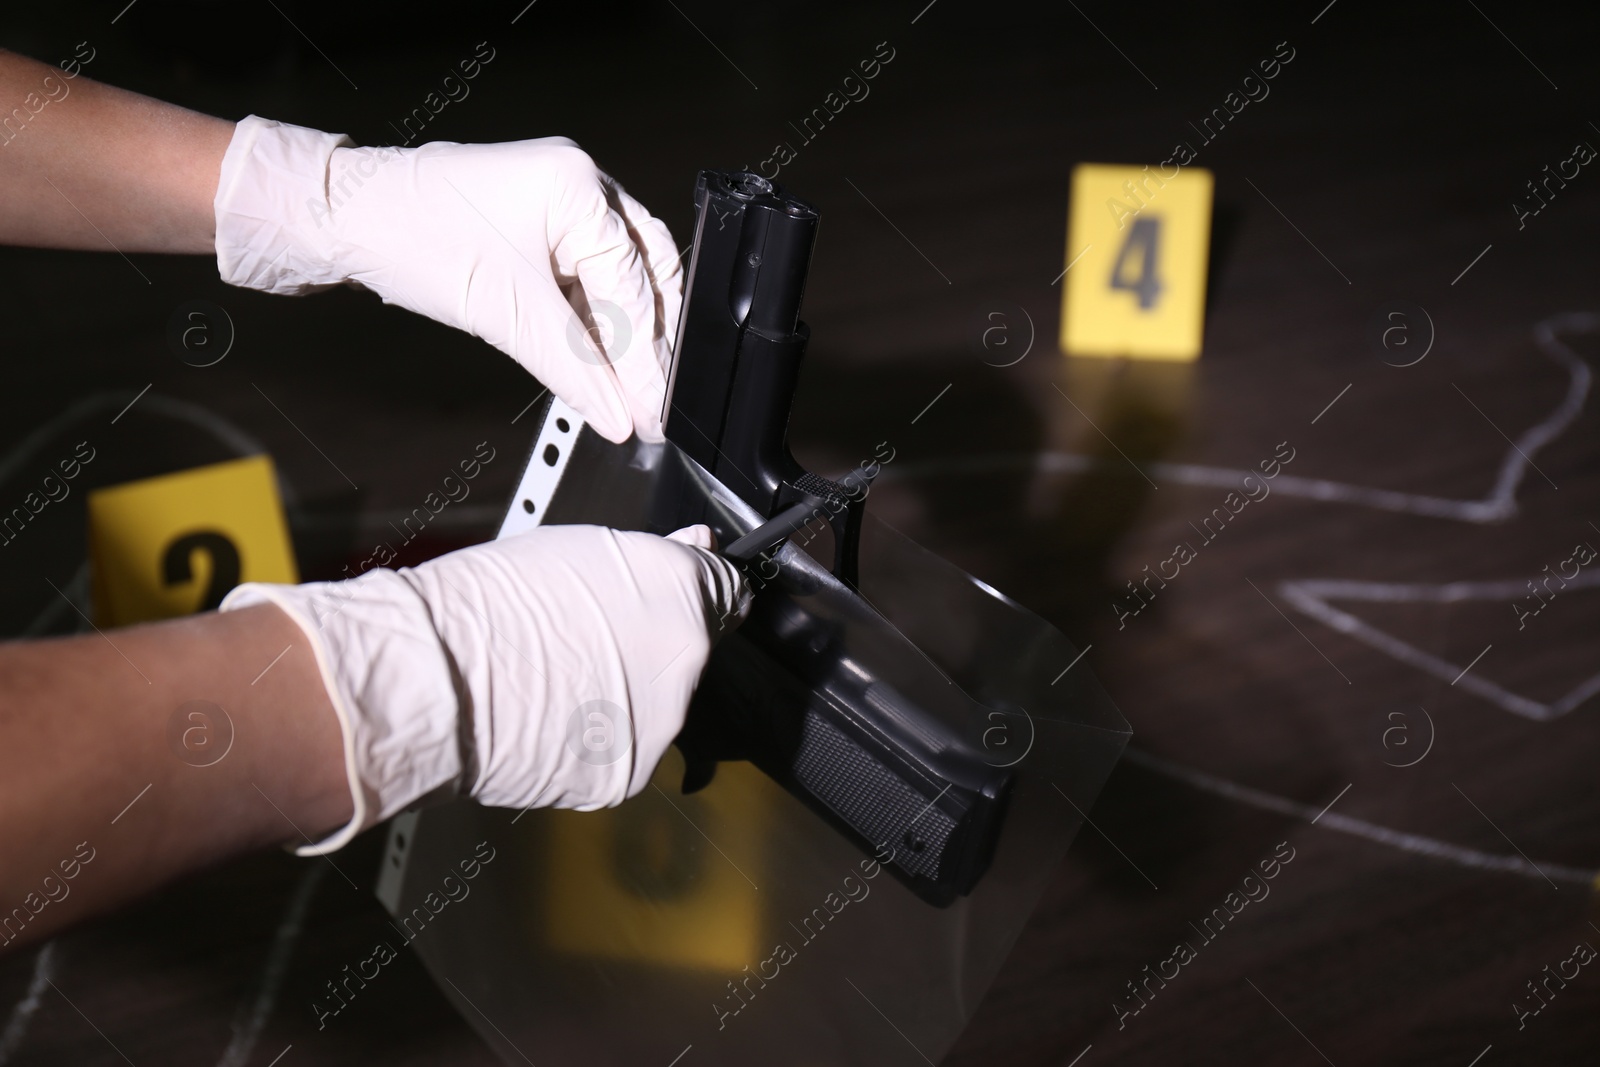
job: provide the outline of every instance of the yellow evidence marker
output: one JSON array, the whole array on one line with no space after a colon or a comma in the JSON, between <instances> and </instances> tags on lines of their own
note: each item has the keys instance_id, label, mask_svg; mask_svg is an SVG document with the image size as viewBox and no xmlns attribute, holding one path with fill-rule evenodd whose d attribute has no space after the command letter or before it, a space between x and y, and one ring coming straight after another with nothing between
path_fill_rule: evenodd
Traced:
<instances>
[{"instance_id":1,"label":"yellow evidence marker","mask_svg":"<svg viewBox=\"0 0 1600 1067\"><path fill-rule=\"evenodd\" d=\"M270 457L260 455L92 491L87 500L94 613L100 626L118 626L214 609L229 590L244 581L298 582L297 567Z\"/></svg>"},{"instance_id":2,"label":"yellow evidence marker","mask_svg":"<svg viewBox=\"0 0 1600 1067\"><path fill-rule=\"evenodd\" d=\"M779 788L747 762L721 762L712 785L688 797L678 792L685 765L678 749L670 748L658 766L650 788L616 808L587 812L549 810L545 815L550 847L548 861L538 866L546 890L537 923L545 945L564 954L656 965L675 970L737 971L761 957L763 919L756 889L744 872L749 869L761 878L762 832L770 794ZM737 868L728 854L741 858Z\"/></svg>"},{"instance_id":3,"label":"yellow evidence marker","mask_svg":"<svg viewBox=\"0 0 1600 1067\"><path fill-rule=\"evenodd\" d=\"M1155 168L1081 163L1073 171L1063 294L1061 347L1064 354L1190 361L1198 357L1202 345L1213 178L1207 169L1173 166L1170 161Z\"/></svg>"}]
</instances>

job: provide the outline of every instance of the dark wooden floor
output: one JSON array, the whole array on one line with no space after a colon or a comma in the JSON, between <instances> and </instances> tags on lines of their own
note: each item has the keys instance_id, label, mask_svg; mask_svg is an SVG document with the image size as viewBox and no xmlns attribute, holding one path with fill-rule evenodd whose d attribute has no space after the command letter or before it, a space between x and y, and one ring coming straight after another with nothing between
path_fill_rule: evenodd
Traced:
<instances>
[{"instance_id":1,"label":"dark wooden floor","mask_svg":"<svg viewBox=\"0 0 1600 1067\"><path fill-rule=\"evenodd\" d=\"M701 3L623 7L604 17L549 0L510 23L521 2L475 11L284 8L361 88L357 93L267 7L258 23L221 25L204 5L106 5L19 21L6 45L52 58L90 37L98 76L234 117L253 111L381 142L451 64L487 37L499 57L429 134L456 141L568 133L683 234L696 168L759 161L856 61L888 39L896 58L781 177L825 212L807 308L816 341L795 417L798 448L815 465L846 467L890 439L901 457L872 498L878 514L1063 627L1135 727L1135 742L949 1064L1188 1063L1405 1064L1592 1063L1600 1043L1600 976L1584 971L1520 1030L1511 1005L1533 1002L1525 985L1600 935L1591 881L1600 868L1597 700L1539 722L1510 708L1553 705L1600 672L1600 593L1574 585L1520 631L1507 592L1600 539L1600 439L1595 397L1523 466L1511 442L1555 415L1580 376L1538 346L1533 327L1551 315L1595 309L1600 178L1584 172L1519 230L1511 202L1595 129L1591 30L1506 4L1443 5L1380 15L1346 4L1163 13L1101 3L1055 13L947 0L857 11L730 16ZM485 347L352 292L294 302L225 289L205 262L136 256L149 286L119 257L0 251L5 383L0 457L91 393L188 400L265 442L297 494L293 525L307 576L330 575L480 439L517 453L525 437L510 421L539 388ZM1 1064L270 1064L487 1064L493 1057L406 955L381 989L319 1033L307 1005L325 976L375 940L385 918L368 891L380 844L370 834L327 865L262 854L189 881L118 917L0 961ZM1297 57L1198 160L1216 172L1218 201L1205 356L1193 370L1068 365L1055 351L1068 173L1076 161L1155 161L1284 39ZM1111 603L1222 500L1221 477L1267 459L1283 441L1295 454L1272 497L1250 506L1120 630ZM0 621L21 634L83 560L82 511L61 507L0 558ZM138 407L102 437L106 483L228 456L207 431ZM1135 1015L1128 985L1156 966L1282 841L1295 855L1274 882ZM194 297L224 305L239 327L235 352L213 369L187 368L164 347L167 316ZM1426 360L1404 369L1384 364L1365 338L1370 317L1395 299L1425 307L1437 334ZM997 307L1025 309L1037 338L1027 359L1003 370L982 363L969 342ZM517 470L494 464L435 551L487 537ZM251 387L264 389L363 487L355 493ZM1363 601L1319 594L1318 579L1387 583ZM1522 473L1513 493L1493 496L1507 456ZM1592 368L1600 336L1569 340ZM1493 522L1469 504L1513 501ZM27 463L0 488L21 494Z\"/></svg>"}]
</instances>

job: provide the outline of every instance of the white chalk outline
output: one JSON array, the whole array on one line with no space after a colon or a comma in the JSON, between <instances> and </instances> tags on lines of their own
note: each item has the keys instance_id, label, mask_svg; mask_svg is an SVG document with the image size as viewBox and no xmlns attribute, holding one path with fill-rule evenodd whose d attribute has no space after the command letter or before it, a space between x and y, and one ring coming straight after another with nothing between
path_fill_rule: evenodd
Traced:
<instances>
[{"instance_id":1,"label":"white chalk outline","mask_svg":"<svg viewBox=\"0 0 1600 1067\"><path fill-rule=\"evenodd\" d=\"M1274 492L1297 497L1480 524L1507 520L1519 513L1516 494L1538 451L1563 434L1581 413L1594 377L1586 361L1559 339L1559 334L1600 332L1600 315L1579 312L1555 315L1536 324L1532 333L1541 352L1568 371L1569 383L1561 400L1546 417L1511 440L1489 494L1478 500L1463 500L1280 474L1271 483ZM1342 633L1521 717L1540 722L1560 718L1600 692L1600 673L1595 674L1555 701L1544 703L1519 695L1477 675L1464 675L1463 668L1401 640L1328 603L1331 599L1395 603L1506 599L1513 601L1526 596L1527 580L1462 581L1439 584L1372 582L1355 579L1287 579L1276 584L1279 594L1297 610ZM1034 454L1005 454L901 464L880 474L880 480L925 477L937 474L975 474L1032 465L1035 474L1074 473L1117 465L1087 455L1050 451ZM1245 475L1260 475L1250 470L1154 461L1146 467L1163 480L1194 486L1239 489ZM1567 588L1600 585L1600 570L1567 580Z\"/></svg>"},{"instance_id":2,"label":"white chalk outline","mask_svg":"<svg viewBox=\"0 0 1600 1067\"><path fill-rule=\"evenodd\" d=\"M1223 779L1192 768L1168 762L1139 749L1130 747L1124 750L1124 759L1153 772L1175 779L1197 789L1215 794L1257 808L1311 823L1316 815L1319 826L1420 855L1474 869L1512 873L1545 880L1556 879L1573 884L1592 885L1600 878L1600 872L1547 862L1536 864L1522 856L1490 853L1457 845L1422 835L1396 830L1336 812L1325 812L1319 816L1316 809L1308 805Z\"/></svg>"},{"instance_id":3,"label":"white chalk outline","mask_svg":"<svg viewBox=\"0 0 1600 1067\"><path fill-rule=\"evenodd\" d=\"M1518 600L1527 597L1528 580L1460 581L1440 584L1379 582L1333 579L1294 579L1278 583L1279 594L1299 611L1340 632L1447 683L1455 685L1515 715L1543 723L1564 716L1600 692L1600 673L1594 674L1554 701L1543 703L1521 695L1467 671L1476 661L1464 668L1425 651L1330 605L1330 600L1394 603L1450 603L1475 600ZM1495 488L1485 500L1468 505L1501 510L1504 518L1516 513L1515 493L1528 468L1536 469L1531 454L1560 435L1580 414L1593 377L1587 364L1556 336L1560 333L1594 332L1600 325L1600 315L1573 313L1548 318L1535 326L1534 335L1541 352L1568 369L1570 378L1566 396L1547 418L1522 433L1503 459ZM1563 580L1563 591L1600 585L1600 571L1591 571Z\"/></svg>"},{"instance_id":4,"label":"white chalk outline","mask_svg":"<svg viewBox=\"0 0 1600 1067\"><path fill-rule=\"evenodd\" d=\"M1535 721L1549 721L1565 715L1600 692L1600 673L1593 675L1556 700L1546 704L1520 695L1475 674L1464 674L1464 668L1425 651L1331 605L1329 600L1393 603L1449 603L1478 600L1516 600L1527 596L1527 580L1463 581L1439 584L1377 582L1337 579L1296 579L1279 582L1276 590L1291 606L1325 625L1447 683L1456 682L1460 688L1511 713ZM1567 589L1600 586L1600 570L1581 573L1566 582Z\"/></svg>"},{"instance_id":5,"label":"white chalk outline","mask_svg":"<svg viewBox=\"0 0 1600 1067\"><path fill-rule=\"evenodd\" d=\"M12 1056L21 1046L26 1037L32 1020L41 1005L44 991L56 972L56 942L47 940L37 953L28 987L22 999L13 1007L4 1030L0 1034L0 1067L9 1062Z\"/></svg>"},{"instance_id":6,"label":"white chalk outline","mask_svg":"<svg viewBox=\"0 0 1600 1067\"><path fill-rule=\"evenodd\" d=\"M1543 320L1534 327L1534 337L1542 353L1569 371L1569 384L1562 399L1543 420L1519 434L1501 461L1494 485L1483 498L1465 500L1282 474L1271 481L1272 491L1289 496L1474 523L1501 522L1515 516L1519 510L1515 496L1535 453L1563 433L1581 412L1592 383L1592 372L1585 361L1557 338L1558 334L1600 332L1600 314L1566 313ZM975 474L1032 466L1035 474L1075 473L1116 466L1092 456L1060 451L1013 453L898 464L880 474L880 481L950 474ZM1180 484L1236 489L1244 476L1262 476L1254 470L1181 463L1151 462L1145 468L1158 478Z\"/></svg>"},{"instance_id":7,"label":"white chalk outline","mask_svg":"<svg viewBox=\"0 0 1600 1067\"><path fill-rule=\"evenodd\" d=\"M326 869L322 864L308 864L290 896L248 1007L242 1001L236 1014L232 1038L220 1057L217 1067L243 1067L248 1062L276 1004L279 992L285 980L313 898ZM272 1062L276 1064L283 1056L281 1052Z\"/></svg>"}]
</instances>

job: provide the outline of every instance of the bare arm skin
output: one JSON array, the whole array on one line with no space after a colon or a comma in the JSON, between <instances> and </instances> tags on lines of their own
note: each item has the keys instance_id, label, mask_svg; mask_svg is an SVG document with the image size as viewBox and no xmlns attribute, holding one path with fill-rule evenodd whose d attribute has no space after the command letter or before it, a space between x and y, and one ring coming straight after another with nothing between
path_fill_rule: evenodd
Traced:
<instances>
[{"instance_id":1,"label":"bare arm skin","mask_svg":"<svg viewBox=\"0 0 1600 1067\"><path fill-rule=\"evenodd\" d=\"M304 635L277 607L261 607L73 638L0 644L0 951L19 946L124 903L184 874L265 845L312 841L349 820L352 810L339 727ZM0 50L0 139L0 243L81 250L215 254L213 199L233 124L98 83ZM210 766L172 742L172 719L188 701L206 701L224 708L235 735L226 756ZM220 718L188 739L201 746L227 742Z\"/></svg>"},{"instance_id":2,"label":"bare arm skin","mask_svg":"<svg viewBox=\"0 0 1600 1067\"><path fill-rule=\"evenodd\" d=\"M341 613L345 591L281 587L269 600L331 608L305 631L272 603L195 618L62 640L0 643L0 952L33 941L233 855L276 844L320 843L342 827L350 833L460 779L463 738L483 760L470 794L486 804L617 803L640 788L677 728L714 638L706 623L743 613L739 572L711 553L709 531L697 526L669 538L568 526L473 548L421 565L410 580L368 571L363 612ZM338 136L256 119L228 162L230 188L218 233L215 194L237 127L0 51L0 245L216 255L226 245L223 281L277 292L356 279L394 302L494 341L620 441L632 432L660 434L661 361L639 356L624 364L632 376L567 355L562 333L577 320L566 296L450 186L448 173L465 174L496 193L541 254L581 261L600 287L588 295L626 301L635 333L660 357L676 310L679 256L667 230L570 143L532 140L461 151L426 184L415 161L387 163L341 222L341 249L322 262L299 227L321 225L297 198L325 188ZM564 716L590 697L598 679L627 701L641 732L627 764L592 764L554 743ZM410 232L405 219L429 216L442 200L484 246L440 257L436 218ZM506 667L490 655L489 640L511 632L540 649L542 669L520 651ZM456 270L418 269L385 286L375 275L443 258ZM337 714L312 650L325 651L339 702ZM466 300L481 270L497 301ZM341 730L400 743L346 747ZM222 710L190 719L184 705L201 700ZM516 694L547 694L532 710ZM464 700L479 719L460 719Z\"/></svg>"},{"instance_id":3,"label":"bare arm skin","mask_svg":"<svg viewBox=\"0 0 1600 1067\"><path fill-rule=\"evenodd\" d=\"M83 72L68 80L62 69L0 50L0 120L13 115L16 107L27 117L29 93L39 113L0 135L0 244L101 251L215 254L214 202L221 161L233 134L234 124L92 81Z\"/></svg>"},{"instance_id":4,"label":"bare arm skin","mask_svg":"<svg viewBox=\"0 0 1600 1067\"><path fill-rule=\"evenodd\" d=\"M350 819L352 808L339 727L305 636L278 608L264 606L70 638L0 644L0 953L47 936L55 930L115 908L173 879L255 848L317 840ZM184 760L170 738L173 715L189 701L207 701L223 708L234 729L231 750L211 766L193 766L220 753ZM226 741L220 719L203 735L191 735L190 748Z\"/></svg>"}]
</instances>

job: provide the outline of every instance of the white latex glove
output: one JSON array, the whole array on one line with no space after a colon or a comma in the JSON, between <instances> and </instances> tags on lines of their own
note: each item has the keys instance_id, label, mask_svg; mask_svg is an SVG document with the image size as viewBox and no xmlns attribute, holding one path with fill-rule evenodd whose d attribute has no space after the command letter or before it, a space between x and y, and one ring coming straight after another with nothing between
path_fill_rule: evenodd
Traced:
<instances>
[{"instance_id":1,"label":"white latex glove","mask_svg":"<svg viewBox=\"0 0 1600 1067\"><path fill-rule=\"evenodd\" d=\"M297 585L242 584L225 597L221 611L270 600L288 614L309 637L341 727L355 810L350 824L320 843L297 849L304 856L341 848L356 833L444 786L498 807L553 806L586 810L617 804L641 790L683 723L688 704L717 636L746 613L749 595L736 568L710 550L711 534L701 525L664 537L589 526L552 526L450 553L411 569L374 569L350 581Z\"/></svg>"},{"instance_id":2,"label":"white latex glove","mask_svg":"<svg viewBox=\"0 0 1600 1067\"><path fill-rule=\"evenodd\" d=\"M634 430L644 440L659 441L667 371L681 299L681 266L671 234L571 141L561 137L477 146L437 142L410 149L354 147L347 137L250 117L239 123L223 159L215 204L219 272L232 285L294 295L341 283L359 284L395 304L479 336L515 359L612 441L623 441Z\"/></svg>"}]
</instances>

